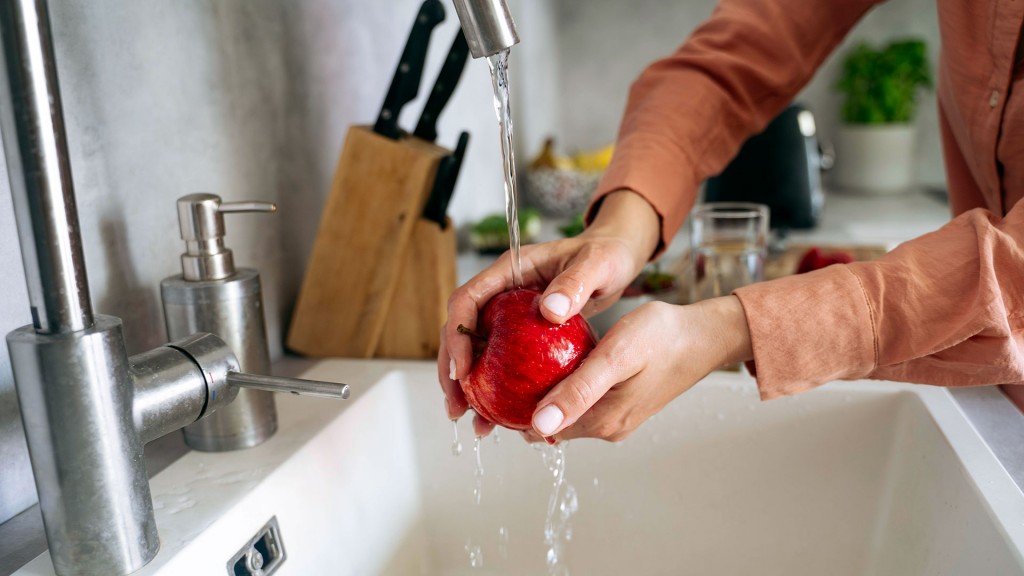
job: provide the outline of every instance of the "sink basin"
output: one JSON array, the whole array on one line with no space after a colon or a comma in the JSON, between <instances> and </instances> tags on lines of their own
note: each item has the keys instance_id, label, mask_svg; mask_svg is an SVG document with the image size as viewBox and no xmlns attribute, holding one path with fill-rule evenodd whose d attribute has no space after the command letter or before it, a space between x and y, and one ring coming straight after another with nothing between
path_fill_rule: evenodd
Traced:
<instances>
[{"instance_id":1,"label":"sink basin","mask_svg":"<svg viewBox=\"0 0 1024 576\"><path fill-rule=\"evenodd\" d=\"M819 574L1024 574L1024 496L945 389L880 382L833 383L800 396L761 403L749 376L716 372L666 408L625 442L572 441L565 448L565 482L573 487L578 504L560 566L575 575L751 574L768 575ZM163 550L140 574L226 575L228 562L274 516L287 556L277 575L547 575L544 527L554 480L541 451L507 430L479 443L483 474L478 478L468 419L458 425L463 454L452 455L452 425L445 419L433 365L428 363L330 360L315 365L305 377L352 383L354 396L347 402L279 396L280 433L262 446L230 454L189 453L151 480ZM54 573L45 553L15 574L23 576ZM483 566L472 567L469 553L479 547Z\"/></svg>"}]
</instances>

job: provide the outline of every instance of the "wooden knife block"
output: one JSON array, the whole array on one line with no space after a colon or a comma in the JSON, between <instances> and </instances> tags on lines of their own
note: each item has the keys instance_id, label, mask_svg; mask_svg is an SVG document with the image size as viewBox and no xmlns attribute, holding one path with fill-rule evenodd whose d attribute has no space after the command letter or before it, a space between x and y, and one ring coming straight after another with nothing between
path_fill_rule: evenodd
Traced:
<instances>
[{"instance_id":1,"label":"wooden knife block","mask_svg":"<svg viewBox=\"0 0 1024 576\"><path fill-rule=\"evenodd\" d=\"M445 229L420 217L432 187L440 160L452 152L442 147L409 136L395 141L374 133L369 126L352 126L347 135L294 312L287 340L288 349L307 356L425 358L436 357L441 324L446 316L446 301L455 284L455 243L453 227Z\"/></svg>"},{"instance_id":2,"label":"wooden knife block","mask_svg":"<svg viewBox=\"0 0 1024 576\"><path fill-rule=\"evenodd\" d=\"M382 335L374 355L379 358L430 359L437 358L440 343L440 330L447 317L447 300L456 287L457 278L456 257L456 236L454 227L449 219L444 231L437 223L420 218L415 224L411 240L405 254L404 263L399 273L399 280L392 299Z\"/></svg>"}]
</instances>

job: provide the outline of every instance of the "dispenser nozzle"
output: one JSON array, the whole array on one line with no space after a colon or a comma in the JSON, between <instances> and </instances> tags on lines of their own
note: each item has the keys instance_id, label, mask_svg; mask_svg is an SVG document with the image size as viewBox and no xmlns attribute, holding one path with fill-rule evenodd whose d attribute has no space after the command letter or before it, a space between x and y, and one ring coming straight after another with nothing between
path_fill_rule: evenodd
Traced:
<instances>
[{"instance_id":1,"label":"dispenser nozzle","mask_svg":"<svg viewBox=\"0 0 1024 576\"><path fill-rule=\"evenodd\" d=\"M177 204L180 230L182 239L186 242L186 252L181 256L184 279L191 281L220 280L229 277L235 273L232 251L224 246L223 239L225 232L223 214L245 212L274 212L278 209L275 204L268 202L249 201L224 203L218 195L204 193L185 195L177 200Z\"/></svg>"}]
</instances>

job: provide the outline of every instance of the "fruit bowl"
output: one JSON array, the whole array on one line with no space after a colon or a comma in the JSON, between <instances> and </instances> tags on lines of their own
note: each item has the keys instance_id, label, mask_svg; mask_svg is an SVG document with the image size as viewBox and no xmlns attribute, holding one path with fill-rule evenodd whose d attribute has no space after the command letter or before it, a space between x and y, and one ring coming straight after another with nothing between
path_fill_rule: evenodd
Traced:
<instances>
[{"instance_id":1,"label":"fruit bowl","mask_svg":"<svg viewBox=\"0 0 1024 576\"><path fill-rule=\"evenodd\" d=\"M531 168L526 172L525 190L530 204L538 208L544 214L555 217L571 217L585 209L593 195L603 172L556 168Z\"/></svg>"}]
</instances>

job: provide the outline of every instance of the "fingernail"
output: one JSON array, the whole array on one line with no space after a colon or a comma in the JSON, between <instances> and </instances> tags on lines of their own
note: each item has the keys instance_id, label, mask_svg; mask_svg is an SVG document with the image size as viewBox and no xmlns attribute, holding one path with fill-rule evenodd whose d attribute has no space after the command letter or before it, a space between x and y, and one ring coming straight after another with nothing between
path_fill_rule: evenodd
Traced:
<instances>
[{"instance_id":1,"label":"fingernail","mask_svg":"<svg viewBox=\"0 0 1024 576\"><path fill-rule=\"evenodd\" d=\"M533 422L534 428L544 436L551 436L562 423L564 418L563 414L559 408L553 404L549 404L538 412L534 417Z\"/></svg>"},{"instance_id":2,"label":"fingernail","mask_svg":"<svg viewBox=\"0 0 1024 576\"><path fill-rule=\"evenodd\" d=\"M563 317L568 314L571 304L569 298L562 294L558 293L553 293L546 297L543 302L543 306L558 316Z\"/></svg>"},{"instance_id":3,"label":"fingernail","mask_svg":"<svg viewBox=\"0 0 1024 576\"><path fill-rule=\"evenodd\" d=\"M451 380L456 380L456 364L453 358L450 358L450 373L449 375Z\"/></svg>"},{"instance_id":4,"label":"fingernail","mask_svg":"<svg viewBox=\"0 0 1024 576\"><path fill-rule=\"evenodd\" d=\"M556 441L553 437L549 436L544 438L547 444L551 445L555 445Z\"/></svg>"}]
</instances>

